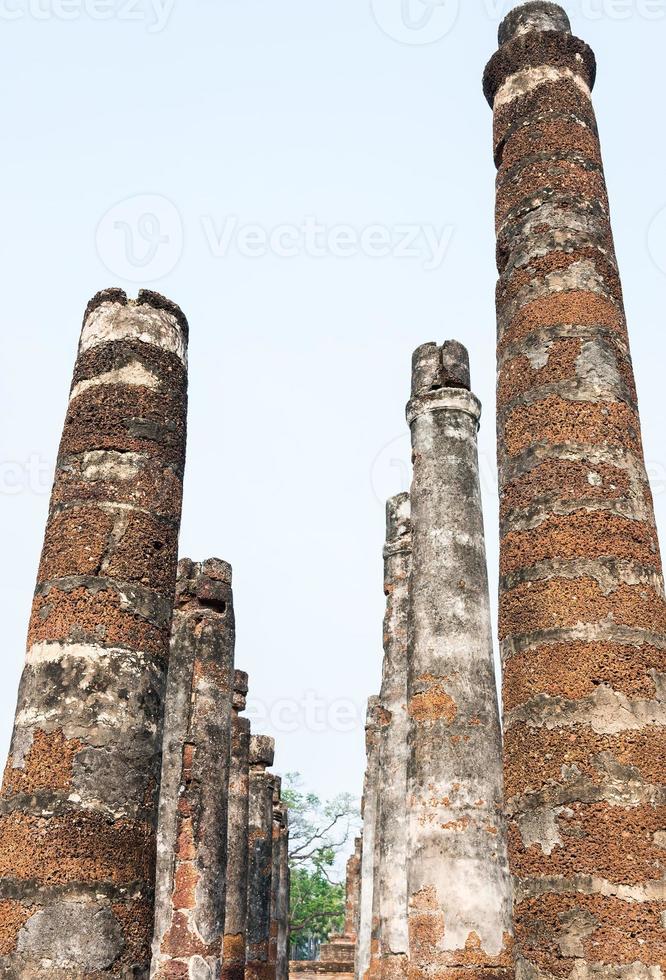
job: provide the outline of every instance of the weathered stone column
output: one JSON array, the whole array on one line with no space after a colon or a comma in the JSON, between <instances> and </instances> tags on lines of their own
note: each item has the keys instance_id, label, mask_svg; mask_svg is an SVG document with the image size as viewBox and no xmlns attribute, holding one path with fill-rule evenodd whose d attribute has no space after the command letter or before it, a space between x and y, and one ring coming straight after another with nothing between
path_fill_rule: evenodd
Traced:
<instances>
[{"instance_id":1,"label":"weathered stone column","mask_svg":"<svg viewBox=\"0 0 666 980\"><path fill-rule=\"evenodd\" d=\"M345 935L351 938L354 943L358 935L360 915L361 871L363 851L363 841L361 836L355 839L354 854L348 859L347 866L346 901L345 918Z\"/></svg>"},{"instance_id":2,"label":"weathered stone column","mask_svg":"<svg viewBox=\"0 0 666 980\"><path fill-rule=\"evenodd\" d=\"M280 835L279 850L280 855L279 862L278 919L278 934L276 976L277 980L288 980L289 971L290 907L290 878L289 855L289 813L287 805L282 806L282 823Z\"/></svg>"},{"instance_id":3,"label":"weathered stone column","mask_svg":"<svg viewBox=\"0 0 666 980\"><path fill-rule=\"evenodd\" d=\"M279 915L278 908L280 884L280 862L281 858L280 841L283 824L283 818L285 809L281 802L281 780L280 776L273 776L272 864L271 891L269 954L269 961L273 968L277 970L277 957L279 926Z\"/></svg>"},{"instance_id":4,"label":"weathered stone column","mask_svg":"<svg viewBox=\"0 0 666 980\"><path fill-rule=\"evenodd\" d=\"M365 734L367 760L362 803L363 837L360 879L359 919L355 956L355 975L358 980L362 980L370 966L371 951L378 941L379 918L378 913L378 892L376 888L377 862L377 845L376 826L377 822L380 736L383 711L379 697L373 697L368 700Z\"/></svg>"},{"instance_id":5,"label":"weathered stone column","mask_svg":"<svg viewBox=\"0 0 666 980\"><path fill-rule=\"evenodd\" d=\"M384 587L387 600L384 624L384 658L381 700L384 721L380 746L380 777L381 785L377 821L377 871L375 875L379 914L379 947L373 955L372 974L394 980L406 974L408 949L407 904L407 779L409 724L407 709L407 661L409 602L409 580L411 568L411 512L409 494L402 494L388 500L386 542L384 552Z\"/></svg>"},{"instance_id":6,"label":"weathered stone column","mask_svg":"<svg viewBox=\"0 0 666 980\"><path fill-rule=\"evenodd\" d=\"M60 449L28 635L26 662L21 682L13 737L0 800L0 973L9 977L81 978L148 975L153 918L153 888L164 691L176 568L185 446L187 322L178 307L154 293L142 291L135 302L115 288L96 295L86 310Z\"/></svg>"},{"instance_id":7,"label":"weathered stone column","mask_svg":"<svg viewBox=\"0 0 666 980\"><path fill-rule=\"evenodd\" d=\"M361 873L363 846L362 838L355 838L355 848L346 865L345 918L343 933L330 935L328 943L321 946L320 958L323 963L336 964L335 972L340 972L345 964L349 964L349 972L353 972L355 959L355 949L358 933L360 917L361 883Z\"/></svg>"},{"instance_id":8,"label":"weathered stone column","mask_svg":"<svg viewBox=\"0 0 666 980\"><path fill-rule=\"evenodd\" d=\"M247 935L247 959L245 973L246 980L274 980L275 968L269 961L269 951L272 873L273 776L265 770L274 762L274 740L266 736L252 736L250 742L249 805L249 839L248 900Z\"/></svg>"},{"instance_id":9,"label":"weathered stone column","mask_svg":"<svg viewBox=\"0 0 666 980\"><path fill-rule=\"evenodd\" d=\"M410 838L408 890L409 905L410 977L458 977L463 969L468 976L502 976L511 970L511 895L502 812L501 736L494 673L488 588L477 449L480 404L470 390L467 350L454 341L441 346L426 344L414 354L412 396L407 412L412 434L414 472L411 495L413 555L410 590L409 663L409 712L411 719L408 802Z\"/></svg>"},{"instance_id":10,"label":"weathered stone column","mask_svg":"<svg viewBox=\"0 0 666 980\"><path fill-rule=\"evenodd\" d=\"M228 848L224 950L222 974L223 980L243 980L245 970L248 876L248 827L250 725L249 719L239 717L239 712L245 710L248 687L248 673L235 670L228 808Z\"/></svg>"},{"instance_id":11,"label":"weathered stone column","mask_svg":"<svg viewBox=\"0 0 666 980\"><path fill-rule=\"evenodd\" d=\"M230 565L215 558L198 564L184 558L179 562L167 688L158 834L155 929L151 975L161 980L180 975L198 980L219 978L224 929L227 840L227 809L234 668L235 628Z\"/></svg>"},{"instance_id":12,"label":"weathered stone column","mask_svg":"<svg viewBox=\"0 0 666 980\"><path fill-rule=\"evenodd\" d=\"M634 378L591 91L595 78L595 59L588 45L571 35L567 14L554 3L530 3L511 12L500 27L500 48L486 69L484 88L494 110L498 251L498 452L501 505L500 632L504 665L505 769L512 867L516 880L516 932L521 976L622 978L656 976L666 967L665 840L666 605L652 501L644 464Z\"/></svg>"}]
</instances>

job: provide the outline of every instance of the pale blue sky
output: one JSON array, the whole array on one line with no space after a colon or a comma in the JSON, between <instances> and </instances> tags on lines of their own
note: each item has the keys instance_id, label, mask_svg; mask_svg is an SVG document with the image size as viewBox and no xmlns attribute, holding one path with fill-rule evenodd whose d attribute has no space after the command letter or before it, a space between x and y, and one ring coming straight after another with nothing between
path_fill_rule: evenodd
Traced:
<instances>
[{"instance_id":1,"label":"pale blue sky","mask_svg":"<svg viewBox=\"0 0 666 980\"><path fill-rule=\"evenodd\" d=\"M4 345L1 384L0 523L5 556L0 573L2 756L8 744L49 491L82 314L88 298L105 285L157 288L181 304L191 324L189 446L181 552L197 559L216 554L234 564L238 629L237 663L250 671L252 700L272 717L255 724L278 738L277 769L302 771L308 786L324 794L360 791L364 758L362 720L365 699L378 690L381 660L383 497L407 488L409 447L404 418L412 350L422 342L456 337L470 347L474 387L485 405L481 444L492 591L496 591L497 515L494 464L494 259L491 115L481 93L481 71L496 46L496 24L511 5L491 0L447 0L431 9L416 0L245 0L0 0L3 170L1 188ZM666 458L663 429L666 281L666 145L662 105L666 0L576 0L568 5L575 31L592 45L600 61L596 100L627 305L648 458L660 527L666 520Z\"/></svg>"}]
</instances>

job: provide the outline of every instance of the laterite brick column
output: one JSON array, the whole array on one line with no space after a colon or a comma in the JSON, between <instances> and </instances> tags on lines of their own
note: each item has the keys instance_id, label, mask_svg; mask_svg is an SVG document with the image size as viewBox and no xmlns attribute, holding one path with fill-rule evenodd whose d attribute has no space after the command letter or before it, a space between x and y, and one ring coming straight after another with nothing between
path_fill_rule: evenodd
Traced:
<instances>
[{"instance_id":1,"label":"laterite brick column","mask_svg":"<svg viewBox=\"0 0 666 980\"><path fill-rule=\"evenodd\" d=\"M344 971L345 964L349 964L349 973L354 971L355 951L360 919L361 876L363 843L360 837L355 839L355 845L354 852L346 863L345 918L343 932L329 936L329 941L321 947L320 958L323 963L334 964L331 968L331 972L340 972Z\"/></svg>"},{"instance_id":2,"label":"laterite brick column","mask_svg":"<svg viewBox=\"0 0 666 980\"><path fill-rule=\"evenodd\" d=\"M153 919L153 890L163 707L176 568L185 446L187 322L179 309L161 296L143 290L135 302L115 288L96 295L86 310L57 465L29 632L12 742L0 800L0 973L9 977L86 978L148 976Z\"/></svg>"},{"instance_id":3,"label":"laterite brick column","mask_svg":"<svg viewBox=\"0 0 666 980\"><path fill-rule=\"evenodd\" d=\"M273 813L272 836L272 863L270 923L269 952L269 961L273 968L277 969L279 922L279 913L278 908L280 884L280 865L281 857L280 844L285 808L281 801L281 780L280 776L273 776Z\"/></svg>"},{"instance_id":4,"label":"laterite brick column","mask_svg":"<svg viewBox=\"0 0 666 980\"><path fill-rule=\"evenodd\" d=\"M383 711L379 697L373 697L368 700L365 731L366 743L366 768L362 804L363 834L360 887L359 921L355 955L355 973L357 980L362 980L369 968L372 948L378 940L378 896L376 888L377 858L377 841L376 830L380 771L380 736Z\"/></svg>"},{"instance_id":5,"label":"laterite brick column","mask_svg":"<svg viewBox=\"0 0 666 980\"><path fill-rule=\"evenodd\" d=\"M386 612L384 622L384 659L381 698L384 719L380 747L380 771L381 791L378 802L376 889L378 893L379 923L379 947L373 955L372 974L394 980L406 974L408 950L407 903L407 871L408 851L407 828L407 780L409 725L407 709L407 661L409 606L409 582L411 567L411 511L409 494L402 494L387 501L386 516L386 542L384 550L384 586L386 597Z\"/></svg>"},{"instance_id":6,"label":"laterite brick column","mask_svg":"<svg viewBox=\"0 0 666 980\"><path fill-rule=\"evenodd\" d=\"M249 807L249 832L248 905L247 928L247 959L245 973L246 980L275 980L275 967L269 963L269 950L272 877L273 783L274 777L265 770L274 763L274 740L266 736L252 736L250 742Z\"/></svg>"},{"instance_id":7,"label":"laterite brick column","mask_svg":"<svg viewBox=\"0 0 666 980\"><path fill-rule=\"evenodd\" d=\"M244 671L235 670L228 804L228 846L224 948L222 975L223 980L243 980L246 958L247 895L248 886L248 827L250 725L249 719L240 717L239 713L245 709L248 690L248 675Z\"/></svg>"},{"instance_id":8,"label":"laterite brick column","mask_svg":"<svg viewBox=\"0 0 666 980\"><path fill-rule=\"evenodd\" d=\"M277 915L278 921L278 936L276 974L277 980L288 980L289 970L290 914L290 878L289 855L289 813L287 805L282 806L282 822L279 846L279 874L278 905Z\"/></svg>"},{"instance_id":9,"label":"laterite brick column","mask_svg":"<svg viewBox=\"0 0 666 980\"><path fill-rule=\"evenodd\" d=\"M510 973L512 962L511 892L504 832L500 725L494 674L490 613L477 449L480 404L470 390L468 352L455 341L440 346L426 343L414 354L412 396L407 411L412 437L414 471L411 494L412 542L413 546L410 591L408 704L411 721L408 797L410 848L408 873L410 977L499 977Z\"/></svg>"},{"instance_id":10,"label":"laterite brick column","mask_svg":"<svg viewBox=\"0 0 666 980\"><path fill-rule=\"evenodd\" d=\"M214 558L198 564L184 558L179 562L167 688L157 853L156 904L152 976L166 980L181 973L185 977L219 977L224 930L227 842L227 809L234 668L235 625L232 592L232 569L227 563Z\"/></svg>"},{"instance_id":11,"label":"laterite brick column","mask_svg":"<svg viewBox=\"0 0 666 980\"><path fill-rule=\"evenodd\" d=\"M500 27L500 48L486 69L484 91L494 110L498 252L498 452L501 505L500 632L504 665L505 767L512 869L516 880L516 932L521 976L656 978L666 967L665 731L666 607L652 500L644 466L637 401L598 136L590 92L595 79L595 58L586 43L572 36L566 13L553 3L529 3L510 14Z\"/></svg>"}]
</instances>

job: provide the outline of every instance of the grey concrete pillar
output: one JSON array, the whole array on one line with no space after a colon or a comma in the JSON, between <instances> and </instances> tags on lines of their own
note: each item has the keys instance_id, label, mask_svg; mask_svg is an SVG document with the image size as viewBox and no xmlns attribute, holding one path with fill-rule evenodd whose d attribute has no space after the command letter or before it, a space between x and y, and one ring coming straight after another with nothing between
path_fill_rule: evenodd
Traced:
<instances>
[{"instance_id":1,"label":"grey concrete pillar","mask_svg":"<svg viewBox=\"0 0 666 980\"><path fill-rule=\"evenodd\" d=\"M163 297L143 290L131 301L122 290L110 289L95 296L86 309L59 453L30 624L11 747L0 798L0 974L11 978L147 977L153 928L153 895L163 707L176 570L185 447L188 325L180 309Z\"/></svg>"},{"instance_id":2,"label":"grey concrete pillar","mask_svg":"<svg viewBox=\"0 0 666 980\"><path fill-rule=\"evenodd\" d=\"M410 592L408 707L411 722L408 791L410 845L408 886L411 977L458 977L462 969L469 977L508 974L511 968L511 893L502 810L503 802L500 728L495 684L477 445L480 404L470 391L468 352L456 342L423 345L414 354L412 396L407 411L412 437L414 471L411 495L413 553Z\"/></svg>"},{"instance_id":3,"label":"grey concrete pillar","mask_svg":"<svg viewBox=\"0 0 666 980\"><path fill-rule=\"evenodd\" d=\"M379 945L373 953L371 975L396 980L406 974L408 950L407 897L407 781L409 722L407 707L407 662L409 607L409 581L411 569L411 511L409 494L401 494L387 502L386 541L384 552L384 574L386 601L386 611L384 623L384 659L381 698L383 721L380 742L380 773L381 791L378 802L377 829L377 871L375 875L379 917L378 935Z\"/></svg>"},{"instance_id":4,"label":"grey concrete pillar","mask_svg":"<svg viewBox=\"0 0 666 980\"><path fill-rule=\"evenodd\" d=\"M249 802L249 850L247 912L247 957L245 973L246 980L274 980L275 968L269 962L270 923L272 874L273 776L265 770L274 762L274 740L266 736L254 736L250 741Z\"/></svg>"},{"instance_id":5,"label":"grey concrete pillar","mask_svg":"<svg viewBox=\"0 0 666 980\"><path fill-rule=\"evenodd\" d=\"M355 960L355 977L359 980L364 977L370 964L371 951L378 941L378 930L379 920L377 903L378 893L376 887L377 859L376 853L377 845L376 827L378 806L379 754L381 716L381 705L379 697L373 697L368 700L366 723L366 770L364 782L362 808L363 827L361 868L360 877L360 895Z\"/></svg>"},{"instance_id":6,"label":"grey concrete pillar","mask_svg":"<svg viewBox=\"0 0 666 980\"><path fill-rule=\"evenodd\" d=\"M235 630L230 565L215 558L198 564L184 558L179 564L167 690L158 836L155 930L151 975L161 980L180 975L198 980L219 979L224 929L227 838L227 807L234 670Z\"/></svg>"},{"instance_id":7,"label":"grey concrete pillar","mask_svg":"<svg viewBox=\"0 0 666 980\"><path fill-rule=\"evenodd\" d=\"M276 980L288 980L289 970L289 947L290 893L289 840L289 823L288 806L282 805L282 822L279 845L279 879L278 902L278 929L276 975Z\"/></svg>"},{"instance_id":8,"label":"grey concrete pillar","mask_svg":"<svg viewBox=\"0 0 666 980\"><path fill-rule=\"evenodd\" d=\"M249 719L240 717L239 713L245 709L248 689L248 674L242 671L235 670L228 809L228 840L226 902L222 976L224 980L243 980L246 960L247 895L248 888L248 834L250 723Z\"/></svg>"}]
</instances>

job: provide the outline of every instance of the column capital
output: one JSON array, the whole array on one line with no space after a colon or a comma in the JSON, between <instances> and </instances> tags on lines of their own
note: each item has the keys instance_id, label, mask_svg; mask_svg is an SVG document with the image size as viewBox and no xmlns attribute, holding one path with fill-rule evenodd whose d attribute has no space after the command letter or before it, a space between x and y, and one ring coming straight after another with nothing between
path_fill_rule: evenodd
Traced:
<instances>
[{"instance_id":1,"label":"column capital","mask_svg":"<svg viewBox=\"0 0 666 980\"><path fill-rule=\"evenodd\" d=\"M407 406L406 413L408 423L411 427L416 419L423 415L438 412L456 412L470 415L478 426L480 422L482 407L478 398L471 392L464 389L449 388L437 390L411 399Z\"/></svg>"}]
</instances>

